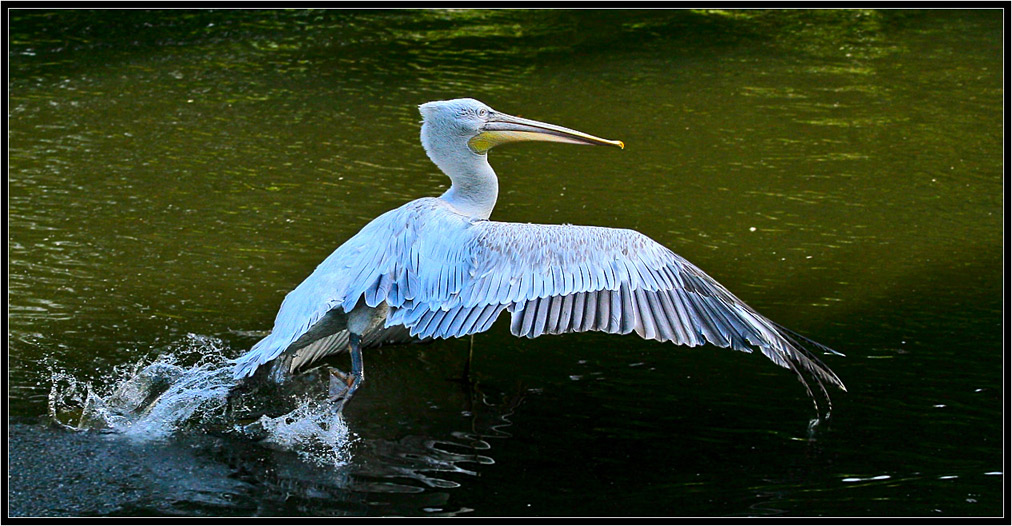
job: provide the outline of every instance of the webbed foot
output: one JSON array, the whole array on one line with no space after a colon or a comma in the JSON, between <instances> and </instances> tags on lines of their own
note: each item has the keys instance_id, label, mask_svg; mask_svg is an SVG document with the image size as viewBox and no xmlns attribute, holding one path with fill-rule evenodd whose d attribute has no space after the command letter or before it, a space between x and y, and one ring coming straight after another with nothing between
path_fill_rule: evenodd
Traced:
<instances>
[{"instance_id":1,"label":"webbed foot","mask_svg":"<svg viewBox=\"0 0 1012 526\"><path fill-rule=\"evenodd\" d=\"M329 382L328 397L331 402L338 403L342 403L350 398L355 376L343 372L335 368L327 368L330 375Z\"/></svg>"}]
</instances>

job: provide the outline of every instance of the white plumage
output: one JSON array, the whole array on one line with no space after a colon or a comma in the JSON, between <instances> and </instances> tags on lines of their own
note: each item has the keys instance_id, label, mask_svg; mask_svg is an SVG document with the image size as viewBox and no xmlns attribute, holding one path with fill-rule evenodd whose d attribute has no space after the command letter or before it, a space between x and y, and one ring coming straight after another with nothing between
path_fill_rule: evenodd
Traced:
<instances>
[{"instance_id":1,"label":"white plumage","mask_svg":"<svg viewBox=\"0 0 1012 526\"><path fill-rule=\"evenodd\" d=\"M423 104L422 141L430 157L451 178L453 185L442 197L417 199L377 217L325 259L314 272L284 298L272 332L236 361L235 376L246 377L270 363L276 381L320 359L349 347L349 331L361 331L361 346L435 338L459 337L487 330L504 310L510 314L512 334L534 338L543 334L590 331L624 334L634 332L644 338L692 346L706 343L750 352L754 346L775 363L795 371L807 387L802 371L812 373L821 389L822 379L843 388L842 382L804 344L832 351L790 332L759 314L694 265L644 235L632 230L585 226L508 223L487 220L497 198L498 183L485 155L488 148L507 141L541 140L622 146L618 141L608 141L568 129L504 115L471 98ZM348 312L365 321L348 322Z\"/></svg>"}]
</instances>

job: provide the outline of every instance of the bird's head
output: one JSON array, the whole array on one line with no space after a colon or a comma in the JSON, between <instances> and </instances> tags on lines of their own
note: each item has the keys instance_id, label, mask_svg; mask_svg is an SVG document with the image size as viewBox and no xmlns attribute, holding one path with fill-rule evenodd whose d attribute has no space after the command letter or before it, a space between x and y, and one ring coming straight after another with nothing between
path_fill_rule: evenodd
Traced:
<instances>
[{"instance_id":1,"label":"bird's head","mask_svg":"<svg viewBox=\"0 0 1012 526\"><path fill-rule=\"evenodd\" d=\"M474 154L484 155L492 147L509 142L532 141L543 141L624 147L623 142L604 139L563 127L513 116L496 111L480 101L468 97L454 100L428 102L419 106L423 121L421 136L423 145L430 156L436 149L465 145Z\"/></svg>"}]
</instances>

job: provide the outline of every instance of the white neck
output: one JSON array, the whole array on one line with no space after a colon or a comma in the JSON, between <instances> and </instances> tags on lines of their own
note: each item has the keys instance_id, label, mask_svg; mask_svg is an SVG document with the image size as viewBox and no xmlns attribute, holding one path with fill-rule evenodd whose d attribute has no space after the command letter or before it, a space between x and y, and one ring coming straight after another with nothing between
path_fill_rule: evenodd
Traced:
<instances>
[{"instance_id":1,"label":"white neck","mask_svg":"<svg viewBox=\"0 0 1012 526\"><path fill-rule=\"evenodd\" d=\"M498 185L496 174L485 160L480 167L472 172L462 173L455 175L448 174L451 180L451 187L439 197L448 203L461 214L473 218L488 219L497 201Z\"/></svg>"},{"instance_id":2,"label":"white neck","mask_svg":"<svg viewBox=\"0 0 1012 526\"><path fill-rule=\"evenodd\" d=\"M423 146L431 160L451 179L451 187L440 197L459 213L471 218L488 219L495 205L498 194L498 182L496 174L488 162L486 154L475 153L462 141L456 144L445 141L434 144L426 140L426 134L423 126Z\"/></svg>"}]
</instances>

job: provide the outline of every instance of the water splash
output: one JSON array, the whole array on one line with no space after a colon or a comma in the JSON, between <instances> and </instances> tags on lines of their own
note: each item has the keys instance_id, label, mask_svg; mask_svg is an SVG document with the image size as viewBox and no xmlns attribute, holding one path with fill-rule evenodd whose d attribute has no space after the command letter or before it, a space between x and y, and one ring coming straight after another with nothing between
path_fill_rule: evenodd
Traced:
<instances>
[{"instance_id":1,"label":"water splash","mask_svg":"<svg viewBox=\"0 0 1012 526\"><path fill-rule=\"evenodd\" d=\"M353 441L353 437L339 412L334 411L330 403L306 398L294 410L287 414L276 417L262 416L253 424L242 426L236 425L236 430L248 434L252 430L264 436L264 442L276 448L295 451L303 459L321 466L333 466L337 467L347 464L350 459L349 446Z\"/></svg>"},{"instance_id":2,"label":"water splash","mask_svg":"<svg viewBox=\"0 0 1012 526\"><path fill-rule=\"evenodd\" d=\"M218 433L252 437L271 447L294 451L303 458L320 465L339 466L348 463L351 435L341 415L320 397L313 397L313 389L303 389L315 378L311 375L292 390L300 392L302 396L279 396L277 416L263 415L245 425L235 417L233 406L263 405L263 391L246 392L236 398L233 389L238 383L232 378L233 364L226 355L227 347L220 339L190 334L186 338L152 360L142 360L128 366L117 367L109 374L97 379L85 379L50 366L52 385L49 396L49 412L54 421L73 431L93 430L145 441L164 440L186 433Z\"/></svg>"}]
</instances>

